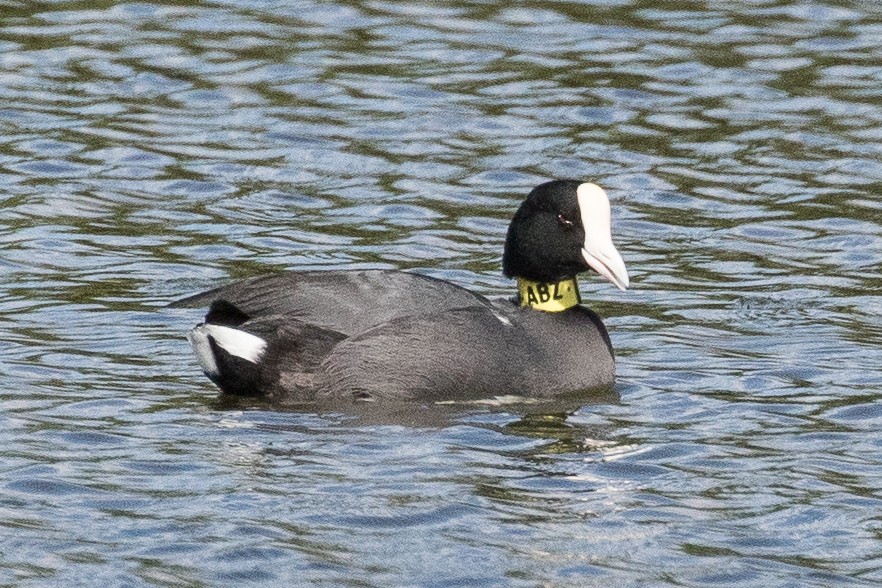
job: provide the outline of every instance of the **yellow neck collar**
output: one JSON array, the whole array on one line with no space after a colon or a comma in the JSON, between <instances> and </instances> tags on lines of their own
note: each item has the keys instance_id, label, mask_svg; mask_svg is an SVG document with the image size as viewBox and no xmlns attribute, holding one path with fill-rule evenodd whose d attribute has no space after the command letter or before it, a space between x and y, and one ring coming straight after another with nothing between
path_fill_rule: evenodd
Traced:
<instances>
[{"instance_id":1,"label":"yellow neck collar","mask_svg":"<svg viewBox=\"0 0 882 588\"><path fill-rule=\"evenodd\" d=\"M530 281L523 278L518 278L517 282L520 305L523 307L528 306L535 309L550 312L559 312L580 304L581 300L577 281L574 277L555 283L546 283Z\"/></svg>"}]
</instances>

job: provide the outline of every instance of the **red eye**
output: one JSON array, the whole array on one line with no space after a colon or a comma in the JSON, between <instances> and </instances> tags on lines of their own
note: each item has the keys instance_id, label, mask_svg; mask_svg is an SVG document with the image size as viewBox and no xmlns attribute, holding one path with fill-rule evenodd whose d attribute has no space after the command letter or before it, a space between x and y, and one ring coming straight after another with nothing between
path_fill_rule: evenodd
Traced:
<instances>
[{"instance_id":1,"label":"red eye","mask_svg":"<svg viewBox=\"0 0 882 588\"><path fill-rule=\"evenodd\" d=\"M558 221L563 227L568 228L572 228L573 224L573 222L563 215L558 215Z\"/></svg>"}]
</instances>

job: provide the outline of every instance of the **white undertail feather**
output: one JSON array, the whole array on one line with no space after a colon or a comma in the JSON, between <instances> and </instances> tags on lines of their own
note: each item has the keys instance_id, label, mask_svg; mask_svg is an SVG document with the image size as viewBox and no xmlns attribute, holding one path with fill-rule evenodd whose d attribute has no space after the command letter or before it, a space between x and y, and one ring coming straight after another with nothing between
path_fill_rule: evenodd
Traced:
<instances>
[{"instance_id":1,"label":"white undertail feather","mask_svg":"<svg viewBox=\"0 0 882 588\"><path fill-rule=\"evenodd\" d=\"M196 355L198 362L202 368L204 373L209 376L218 376L219 373L209 341L208 334L203 325L198 325L186 335Z\"/></svg>"},{"instance_id":2,"label":"white undertail feather","mask_svg":"<svg viewBox=\"0 0 882 588\"><path fill-rule=\"evenodd\" d=\"M187 335L197 357L198 362L206 374L212 376L219 376L219 370L210 343L209 338L213 339L216 344L230 354L253 363L257 363L265 352L267 344L265 340L246 332L229 327L209 324L204 324L196 327Z\"/></svg>"}]
</instances>

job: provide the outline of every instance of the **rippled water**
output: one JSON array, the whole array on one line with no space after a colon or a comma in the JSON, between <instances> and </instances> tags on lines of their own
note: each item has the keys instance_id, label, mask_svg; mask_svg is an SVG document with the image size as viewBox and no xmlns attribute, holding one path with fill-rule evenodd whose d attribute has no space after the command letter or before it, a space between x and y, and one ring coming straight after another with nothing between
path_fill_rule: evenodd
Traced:
<instances>
[{"instance_id":1,"label":"rippled water","mask_svg":"<svg viewBox=\"0 0 882 588\"><path fill-rule=\"evenodd\" d=\"M389 2L37 2L0 1L0 171L2 207L0 391L0 586L207 586L211 585L836 586L882 584L882 279L882 7L872 0L779 0L393 3ZM553 176L593 179L610 189L616 239L631 271L633 288L624 294L598 280L583 280L583 297L605 317L619 356L617 398L529 413L509 408L418 408L406 413L320 414L220 404L182 337L199 313L164 309L166 302L231 279L294 268L404 267L449 279L491 296L510 293L498 262L508 217L531 186Z\"/></svg>"}]
</instances>

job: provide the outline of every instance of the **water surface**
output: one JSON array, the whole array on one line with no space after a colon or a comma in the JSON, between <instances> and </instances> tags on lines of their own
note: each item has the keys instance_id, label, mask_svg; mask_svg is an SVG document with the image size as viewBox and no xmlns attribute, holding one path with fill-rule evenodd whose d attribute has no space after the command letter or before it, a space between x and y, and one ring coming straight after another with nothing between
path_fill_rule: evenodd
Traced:
<instances>
[{"instance_id":1,"label":"water surface","mask_svg":"<svg viewBox=\"0 0 882 588\"><path fill-rule=\"evenodd\" d=\"M882 350L882 202L882 9L872 1L759 0L669 3L634 0L505 3L287 2L34 2L0 1L0 314L3 326L0 348L0 584L7 586L421 585L522 586L868 586L882 584ZM509 295L513 285L500 275L499 258L508 218L530 187L553 176L593 180L608 188L613 201L615 239L633 275L626 294L597 279L582 280L583 297L605 317L620 360L614 395L535 411L504 407L438 408L362 415L219 403L182 336L199 314L163 308L177 298L233 279L296 268L400 268L449 279L490 296Z\"/></svg>"}]
</instances>

